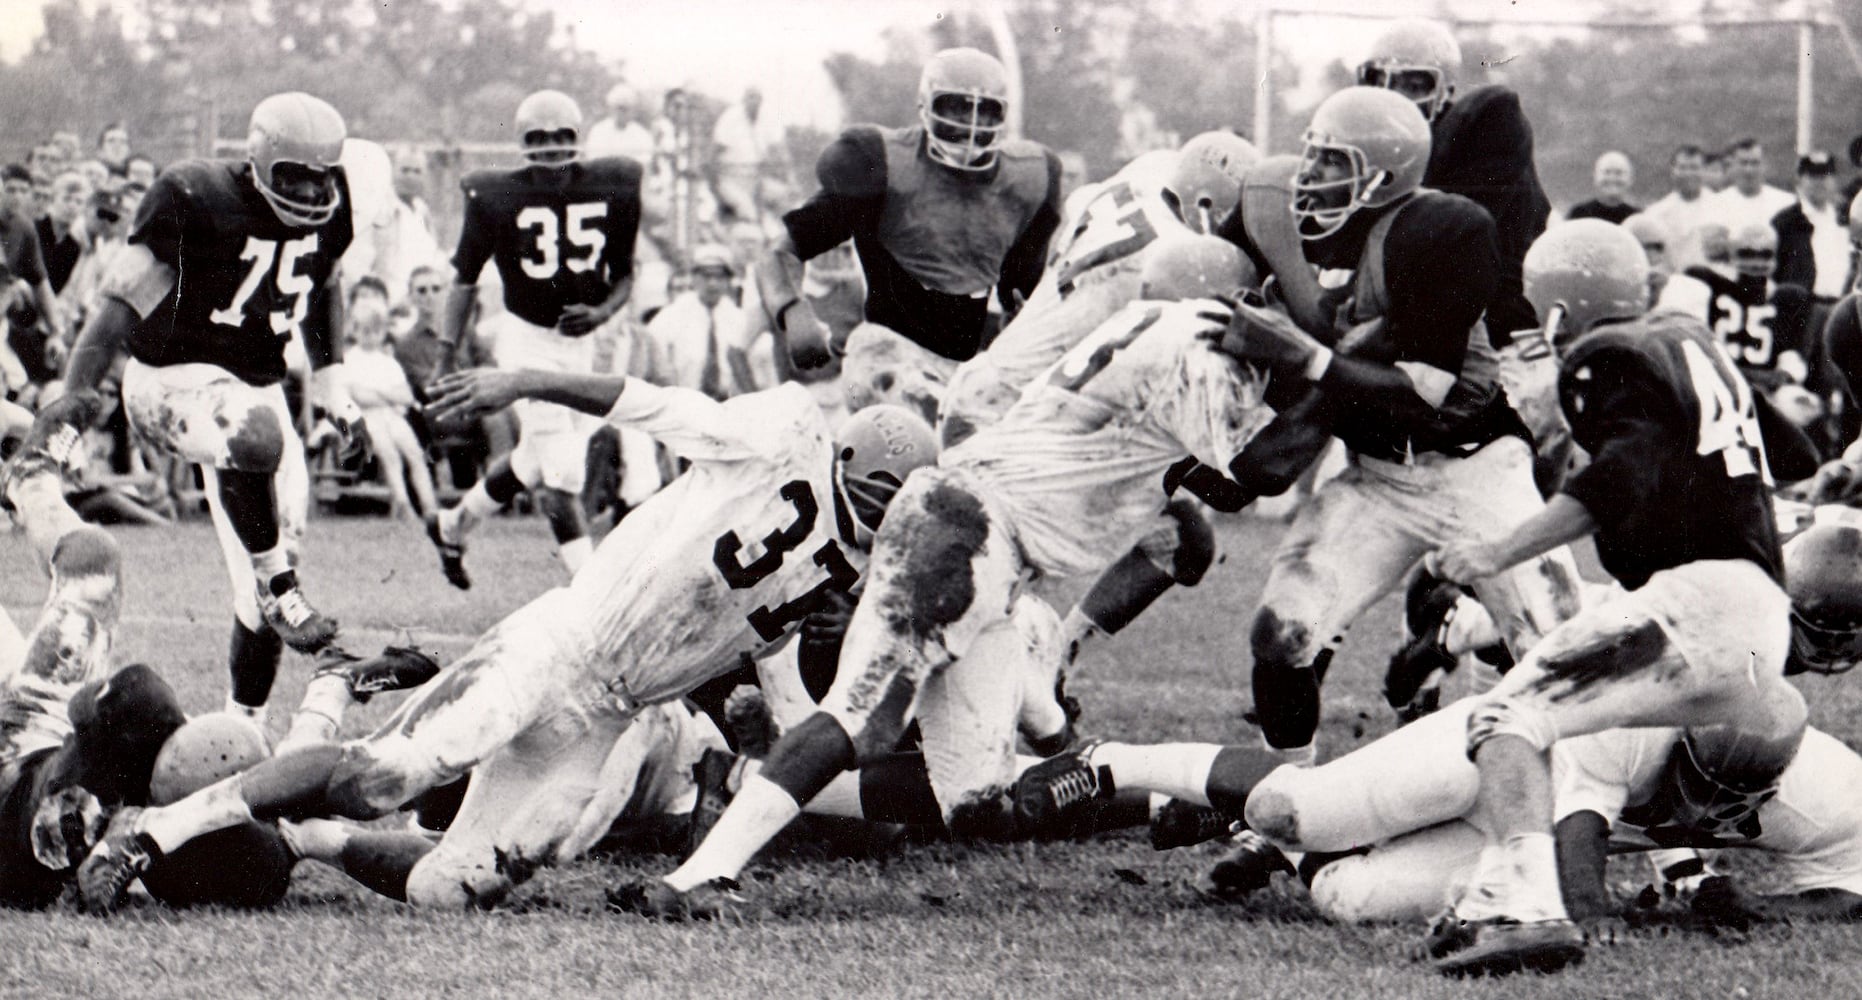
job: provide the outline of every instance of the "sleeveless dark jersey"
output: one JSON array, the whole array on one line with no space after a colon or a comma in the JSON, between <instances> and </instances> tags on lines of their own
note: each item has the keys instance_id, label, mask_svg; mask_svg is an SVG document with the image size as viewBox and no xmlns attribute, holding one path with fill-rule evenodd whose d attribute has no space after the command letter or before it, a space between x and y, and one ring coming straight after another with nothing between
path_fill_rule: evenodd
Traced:
<instances>
[{"instance_id":1,"label":"sleeveless dark jersey","mask_svg":"<svg viewBox=\"0 0 1862 1000\"><path fill-rule=\"evenodd\" d=\"M325 285L353 237L346 178L339 167L335 171L344 202L328 222L310 229L283 224L253 182L251 164L241 160L195 160L174 164L161 174L140 205L127 241L145 246L156 259L174 270L174 287L134 328L127 343L131 356L154 367L196 362L217 365L252 385L272 385L285 377L284 346L304 325L326 323Z\"/></svg>"}]
</instances>

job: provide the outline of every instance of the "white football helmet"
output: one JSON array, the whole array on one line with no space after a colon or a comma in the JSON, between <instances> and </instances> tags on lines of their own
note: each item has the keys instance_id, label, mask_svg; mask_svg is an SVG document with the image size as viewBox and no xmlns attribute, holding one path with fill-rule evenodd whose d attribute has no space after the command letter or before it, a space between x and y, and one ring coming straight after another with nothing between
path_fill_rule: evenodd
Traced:
<instances>
[{"instance_id":1,"label":"white football helmet","mask_svg":"<svg viewBox=\"0 0 1862 1000\"><path fill-rule=\"evenodd\" d=\"M926 153L932 160L952 169L967 171L983 171L992 168L1005 133L1009 101L1007 72L1000 60L974 48L953 48L938 52L926 63L919 82L918 110L926 132Z\"/></svg>"},{"instance_id":2,"label":"white football helmet","mask_svg":"<svg viewBox=\"0 0 1862 1000\"><path fill-rule=\"evenodd\" d=\"M526 160L532 163L558 165L573 161L579 154L579 142L583 119L579 106L565 93L555 90L541 90L527 96L518 106L513 120L521 149ZM569 133L566 141L561 134L565 132Z\"/></svg>"},{"instance_id":3,"label":"white football helmet","mask_svg":"<svg viewBox=\"0 0 1862 1000\"><path fill-rule=\"evenodd\" d=\"M876 404L859 409L846 419L835 434L835 486L847 508L868 531L877 531L889 504L912 471L936 463L938 451L937 435L925 421L904 407L891 404Z\"/></svg>"}]
</instances>

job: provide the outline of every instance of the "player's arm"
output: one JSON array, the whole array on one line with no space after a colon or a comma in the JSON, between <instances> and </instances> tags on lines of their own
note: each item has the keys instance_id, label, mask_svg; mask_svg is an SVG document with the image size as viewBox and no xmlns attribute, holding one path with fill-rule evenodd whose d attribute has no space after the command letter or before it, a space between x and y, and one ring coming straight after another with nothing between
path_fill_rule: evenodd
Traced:
<instances>
[{"instance_id":1,"label":"player's arm","mask_svg":"<svg viewBox=\"0 0 1862 1000\"><path fill-rule=\"evenodd\" d=\"M498 410L519 399L537 399L600 416L616 426L640 428L675 453L691 459L729 459L755 456L759 449L750 437L762 429L746 425L743 413L736 413L697 390L656 385L620 374L587 375L529 370L476 369L449 374L436 381L429 412L440 421L477 416Z\"/></svg>"},{"instance_id":2,"label":"player's arm","mask_svg":"<svg viewBox=\"0 0 1862 1000\"><path fill-rule=\"evenodd\" d=\"M1062 198L1062 168L1058 156L1051 151L1044 151L1048 179L1047 196L1004 257L997 284L997 296L1003 308L1012 314L1031 295L1044 270L1049 243L1061 220Z\"/></svg>"},{"instance_id":3,"label":"player's arm","mask_svg":"<svg viewBox=\"0 0 1862 1000\"><path fill-rule=\"evenodd\" d=\"M496 213L487 203L490 195L477 189L474 177L469 176L460 182L465 198L465 211L458 245L453 256L454 280L442 309L440 335L443 347L443 355L438 371L444 373L452 369L476 303L478 278L495 250Z\"/></svg>"},{"instance_id":4,"label":"player's arm","mask_svg":"<svg viewBox=\"0 0 1862 1000\"><path fill-rule=\"evenodd\" d=\"M758 289L771 328L778 333L797 367L816 368L829 361L829 331L802 294L804 263L852 238L861 225L876 220L885 200L887 177L883 139L878 130L868 125L847 129L821 155L815 168L820 188L810 199L783 216L784 232L757 269Z\"/></svg>"},{"instance_id":5,"label":"player's arm","mask_svg":"<svg viewBox=\"0 0 1862 1000\"><path fill-rule=\"evenodd\" d=\"M428 410L439 421L482 416L497 411L520 399L531 399L558 404L591 415L604 416L613 408L627 381L627 376L615 374L583 374L534 370L506 370L479 368L444 374L434 382Z\"/></svg>"}]
</instances>

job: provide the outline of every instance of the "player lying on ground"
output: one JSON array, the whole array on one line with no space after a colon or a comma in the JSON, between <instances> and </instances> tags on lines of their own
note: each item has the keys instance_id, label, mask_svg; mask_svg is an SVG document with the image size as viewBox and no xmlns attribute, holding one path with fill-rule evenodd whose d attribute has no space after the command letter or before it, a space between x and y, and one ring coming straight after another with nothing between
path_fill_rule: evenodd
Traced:
<instances>
[{"instance_id":1,"label":"player lying on ground","mask_svg":"<svg viewBox=\"0 0 1862 1000\"><path fill-rule=\"evenodd\" d=\"M9 617L0 614L0 906L39 907L55 901L115 811L173 798L195 784L264 756L264 737L243 715L215 713L189 722L168 684L151 668L138 664L112 671L110 653L122 599L120 553L109 533L83 523L65 502L63 472L39 438L28 439L19 456L0 470L0 501L11 510L53 578L50 595L30 635L20 636ZM298 851L291 830L250 823L222 830L148 871L150 892L166 902L262 905L281 898ZM333 732L347 706L378 692L416 685L437 672L437 665L410 650L392 650L364 662L331 647L319 654L320 669L307 688L306 703L286 743Z\"/></svg>"},{"instance_id":2,"label":"player lying on ground","mask_svg":"<svg viewBox=\"0 0 1862 1000\"><path fill-rule=\"evenodd\" d=\"M850 622L836 678L816 713L783 735L759 775L748 780L705 842L675 873L639 888L638 909L655 916L709 915L721 905L717 879L734 879L752 856L841 772L890 753L914 714L924 727L962 712L1005 713L996 688L975 688L990 675L970 661L974 647L1010 627L1014 594L1029 575L1069 576L1102 570L1152 524L1165 503L1158 487L1166 471L1191 456L1224 467L1268 417L1255 375L1215 348L1230 312L1210 296L1239 294L1253 279L1238 250L1213 236L1184 236L1147 250L1145 297L1109 319L1036 381L1002 420L940 456L937 468L920 470L899 493L875 545L871 577ZM927 728L925 750L934 788L1008 785L1013 770L971 731L946 744Z\"/></svg>"},{"instance_id":3,"label":"player lying on ground","mask_svg":"<svg viewBox=\"0 0 1862 1000\"><path fill-rule=\"evenodd\" d=\"M458 813L437 846L396 840L377 857L371 887L420 906L490 905L541 866L575 858L607 831L630 797L648 735L632 730L659 717L655 709L737 665L739 655L781 642L831 594L859 584L867 545L904 477L936 455L931 428L899 407L877 407L847 422L836 438L806 388L791 383L720 403L694 390L661 387L629 378L536 371L474 370L441 380L433 408L442 417L496 410L522 397L547 400L645 431L692 463L690 470L614 528L581 573L507 617L368 737L289 752L169 807L122 813L80 872L87 902L107 909L151 862L205 832L259 817L377 817L471 770L470 783Z\"/></svg>"},{"instance_id":4,"label":"player lying on ground","mask_svg":"<svg viewBox=\"0 0 1862 1000\"><path fill-rule=\"evenodd\" d=\"M360 418L343 382L338 262L353 236L344 175L337 163L346 133L342 119L329 104L303 93L285 93L268 98L253 109L246 160L183 161L166 168L141 203L125 249L105 278L100 307L77 339L66 375L69 393L39 417L62 428L48 443L61 454L75 447L93 411L82 410L121 352L130 354L122 385L123 404L137 437L152 448L196 465L204 477L206 495L230 579L236 620L230 649L231 689L227 707L258 717L267 701L284 644L308 654L330 643L337 624L308 604L295 573L310 489L302 446L281 385L286 373L284 346L300 336L313 369L313 395L346 434Z\"/></svg>"}]
</instances>

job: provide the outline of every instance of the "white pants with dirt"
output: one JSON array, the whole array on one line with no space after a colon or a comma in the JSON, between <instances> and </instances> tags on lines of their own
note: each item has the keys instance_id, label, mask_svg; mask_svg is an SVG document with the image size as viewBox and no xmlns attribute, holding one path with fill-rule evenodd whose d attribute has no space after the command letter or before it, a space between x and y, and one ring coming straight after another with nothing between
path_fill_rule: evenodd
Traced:
<instances>
[{"instance_id":1,"label":"white pants with dirt","mask_svg":"<svg viewBox=\"0 0 1862 1000\"><path fill-rule=\"evenodd\" d=\"M557 404L534 400L521 400L511 405L519 426L519 440L510 457L513 474L528 488L543 487L579 495L586 480L589 439L601 425L601 419ZM498 367L584 374L594 371L597 340L593 335L575 338L530 323L508 312L485 320L495 344Z\"/></svg>"},{"instance_id":2,"label":"white pants with dirt","mask_svg":"<svg viewBox=\"0 0 1862 1000\"><path fill-rule=\"evenodd\" d=\"M281 385L252 386L218 366L196 363L154 367L131 359L123 373L123 403L135 436L149 447L198 466L203 473L204 491L231 583L235 613L243 626L257 633L265 627L257 602L257 582L250 555L237 535L220 499L218 470L272 471L279 538L295 566L304 531L309 501L309 479L303 449Z\"/></svg>"}]
</instances>

